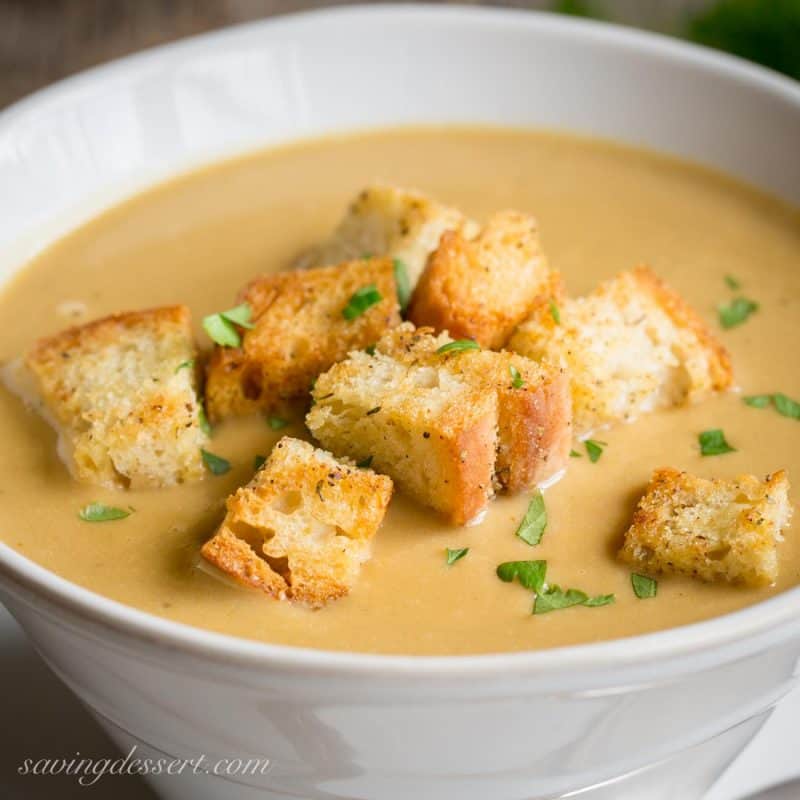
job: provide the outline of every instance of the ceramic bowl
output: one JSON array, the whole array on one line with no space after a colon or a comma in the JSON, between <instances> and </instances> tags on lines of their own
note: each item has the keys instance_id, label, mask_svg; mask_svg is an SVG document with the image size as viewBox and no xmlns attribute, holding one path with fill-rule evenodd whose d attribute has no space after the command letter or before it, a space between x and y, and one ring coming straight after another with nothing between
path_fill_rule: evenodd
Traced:
<instances>
[{"instance_id":1,"label":"ceramic bowl","mask_svg":"<svg viewBox=\"0 0 800 800\"><path fill-rule=\"evenodd\" d=\"M72 688L126 752L135 744L139 757L204 759L202 768L148 777L166 800L336 799L387 800L531 800L535 798L698 798L753 735L791 685L800 645L800 588L713 621L611 642L536 652L465 657L403 657L321 652L245 641L176 624L112 602L50 573L0 544L0 596L53 669ZM661 38L611 26L523 12L414 5L337 9L242 26L140 54L58 84L0 113L0 279L7 280L37 249L109 204L157 180L223 156L301 137L390 125L461 122L553 128L616 139L705 163L800 205L800 87L742 61ZM217 766L230 758L270 760L257 774Z\"/></svg>"}]
</instances>

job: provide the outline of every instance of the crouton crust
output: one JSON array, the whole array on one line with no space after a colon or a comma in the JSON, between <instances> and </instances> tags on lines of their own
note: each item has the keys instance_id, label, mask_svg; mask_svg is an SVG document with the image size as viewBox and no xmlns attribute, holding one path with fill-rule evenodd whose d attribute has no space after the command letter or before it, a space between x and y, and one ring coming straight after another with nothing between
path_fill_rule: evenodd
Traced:
<instances>
[{"instance_id":1,"label":"crouton crust","mask_svg":"<svg viewBox=\"0 0 800 800\"><path fill-rule=\"evenodd\" d=\"M240 583L259 589L276 599L290 599L316 608L348 594L355 582L362 563L368 559L370 541L381 524L392 494L392 479L341 461L305 442L284 436L277 444L267 461L247 486L241 488L228 498L226 516L217 532L201 549L202 556Z\"/></svg>"},{"instance_id":2,"label":"crouton crust","mask_svg":"<svg viewBox=\"0 0 800 800\"><path fill-rule=\"evenodd\" d=\"M572 442L571 401L568 376L564 368L547 363L540 364L517 354L484 350L436 354L437 349L451 341L451 336L446 333L436 335L432 328L414 328L413 323L407 322L384 334L377 344L377 350L409 363L431 365L461 377L485 393L495 394L497 398L498 434L495 467L495 482L499 488L508 492L518 492L548 481L566 467Z\"/></svg>"},{"instance_id":3,"label":"crouton crust","mask_svg":"<svg viewBox=\"0 0 800 800\"><path fill-rule=\"evenodd\" d=\"M541 249L537 224L533 217L514 211L505 211L493 215L478 235L468 240L461 231L448 231L443 234L438 247L430 257L413 294L407 316L416 326L430 326L437 330L446 330L455 338L473 338L484 347L496 349L504 345L517 325L529 315L539 297L560 294L560 277L550 269Z\"/></svg>"},{"instance_id":4,"label":"crouton crust","mask_svg":"<svg viewBox=\"0 0 800 800\"><path fill-rule=\"evenodd\" d=\"M342 263L331 267L264 275L244 288L236 301L250 305L254 329L242 331L242 346L237 348L216 347L208 364L205 394L209 418L215 421L227 416L248 414L258 410L279 411L308 396L310 385L317 375L345 356L349 350L369 346L388 328L400 322L393 265L390 259L374 258ZM342 312L355 292L369 284L376 287L382 299L353 319L345 319Z\"/></svg>"},{"instance_id":5,"label":"crouton crust","mask_svg":"<svg viewBox=\"0 0 800 800\"><path fill-rule=\"evenodd\" d=\"M727 350L716 337L708 325L682 297L650 268L644 265L639 265L632 270L641 289L648 291L673 322L676 327L687 332L696 338L698 347L703 351L707 359L707 367L712 389L717 392L729 389L733 384L733 371L731 359Z\"/></svg>"},{"instance_id":6,"label":"crouton crust","mask_svg":"<svg viewBox=\"0 0 800 800\"><path fill-rule=\"evenodd\" d=\"M485 393L461 376L428 364L407 363L377 350L372 356L364 352L355 352L319 377L313 391L314 404L306 418L307 425L317 439L331 451L360 461L369 457L377 470L391 476L397 486L421 503L437 510L453 524L464 524L483 511L492 495L496 444L497 402L494 393Z\"/></svg>"},{"instance_id":7,"label":"crouton crust","mask_svg":"<svg viewBox=\"0 0 800 800\"><path fill-rule=\"evenodd\" d=\"M683 574L706 581L724 581L752 586L768 585L778 577L778 558L777 545L782 539L782 531L790 522L792 510L788 497L789 481L784 470L768 475L763 482L751 475L742 475L732 480L704 479L670 468L655 470L645 492L638 505L619 554L621 560L643 572L651 574Z\"/></svg>"},{"instance_id":8,"label":"crouton crust","mask_svg":"<svg viewBox=\"0 0 800 800\"><path fill-rule=\"evenodd\" d=\"M478 231L478 225L465 217L459 210L442 204L416 190L378 184L365 188L351 203L345 215L329 239L300 259L299 264L302 268L333 264L370 254L376 256L387 256L402 262L406 268L411 288L415 286L431 252L435 250L443 233L449 230L461 230L469 237Z\"/></svg>"},{"instance_id":9,"label":"crouton crust","mask_svg":"<svg viewBox=\"0 0 800 800\"><path fill-rule=\"evenodd\" d=\"M714 392L729 388L733 380L729 356L709 328L683 299L646 267L638 267L600 285L588 295L580 298L562 298L556 315L549 301L539 301L530 317L517 328L509 343L511 349L529 357L562 365L570 371L575 433L582 436L615 422L630 421L654 409L698 402Z\"/></svg>"},{"instance_id":10,"label":"crouton crust","mask_svg":"<svg viewBox=\"0 0 800 800\"><path fill-rule=\"evenodd\" d=\"M172 306L111 315L39 340L26 355L25 364L34 377L44 405L43 412L59 431L59 449L75 479L116 488L166 486L201 478L205 473L199 448L208 440L200 425L200 405L196 395L195 350L188 307Z\"/></svg>"}]
</instances>

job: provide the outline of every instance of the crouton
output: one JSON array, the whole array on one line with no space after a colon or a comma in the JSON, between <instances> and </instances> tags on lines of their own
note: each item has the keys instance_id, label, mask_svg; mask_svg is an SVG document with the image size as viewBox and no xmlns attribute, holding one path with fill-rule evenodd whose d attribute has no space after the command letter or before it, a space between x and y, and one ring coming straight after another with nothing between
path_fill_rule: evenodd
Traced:
<instances>
[{"instance_id":1,"label":"crouton","mask_svg":"<svg viewBox=\"0 0 800 800\"><path fill-rule=\"evenodd\" d=\"M774 582L778 575L777 545L782 539L782 530L789 525L792 511L788 498L789 482L783 470L770 474L763 482L751 475L742 475L732 480L704 479L673 469L659 469L653 473L650 483L635 512L619 555L622 560L642 572L651 574L672 573L682 574L708 581L724 581L752 586L766 585Z\"/></svg>"},{"instance_id":2,"label":"crouton","mask_svg":"<svg viewBox=\"0 0 800 800\"><path fill-rule=\"evenodd\" d=\"M117 314L67 330L36 342L24 360L34 377L47 416L59 432L59 450L75 479L108 487L131 488L167 486L201 478L205 473L200 450L208 439L202 430L194 364L196 352L192 337L190 312L184 305Z\"/></svg>"},{"instance_id":3,"label":"crouton","mask_svg":"<svg viewBox=\"0 0 800 800\"><path fill-rule=\"evenodd\" d=\"M304 267L333 264L366 255L386 256L403 261L412 289L415 285L431 252L437 248L441 235L447 230L461 230L467 237L477 234L478 226L456 209L443 205L416 191L386 185L375 185L366 188L356 197L330 238L302 259L300 265Z\"/></svg>"},{"instance_id":4,"label":"crouton","mask_svg":"<svg viewBox=\"0 0 800 800\"><path fill-rule=\"evenodd\" d=\"M478 235L469 240L461 231L448 231L443 234L438 247L430 257L412 296L407 315L417 326L430 326L437 330L447 330L454 338L473 338L484 347L498 349L504 345L514 330L532 312L538 297L559 293L560 279L549 267L541 249L536 221L528 215L513 211L506 211L494 215Z\"/></svg>"},{"instance_id":5,"label":"crouton","mask_svg":"<svg viewBox=\"0 0 800 800\"><path fill-rule=\"evenodd\" d=\"M277 444L266 462L247 486L241 488L228 498L226 516L215 534L200 550L204 558L242 584L256 588L277 599L289 599L316 607L348 594L354 585L361 566L370 556L370 541L382 523L393 489L391 478L337 460L330 454L297 439L284 437Z\"/></svg>"},{"instance_id":6,"label":"crouton","mask_svg":"<svg viewBox=\"0 0 800 800\"><path fill-rule=\"evenodd\" d=\"M377 350L374 355L353 351L346 360L336 364L317 379L313 392L314 404L306 418L307 425L316 438L330 451L361 461L369 458L377 471L390 475L398 486L418 501L439 511L454 524L463 524L479 515L486 507L493 494L493 479L497 438L497 399L495 394L485 392L467 377L431 364L406 362Z\"/></svg>"},{"instance_id":7,"label":"crouton","mask_svg":"<svg viewBox=\"0 0 800 800\"><path fill-rule=\"evenodd\" d=\"M512 350L537 360L546 359L567 367L571 375L574 425L577 434L582 435L617 421L631 421L641 414L662 407L678 406L699 401L713 392L730 388L733 378L729 356L707 326L685 301L646 267L638 267L601 285L584 298L563 299L557 308L549 302L540 302L531 317L518 328L508 344Z\"/></svg>"},{"instance_id":8,"label":"crouton","mask_svg":"<svg viewBox=\"0 0 800 800\"><path fill-rule=\"evenodd\" d=\"M249 304L254 328L243 331L241 347L216 347L208 364L205 393L207 410L213 422L228 416L252 413L260 409L280 411L308 394L311 383L317 375L345 356L349 350L370 346L388 328L400 322L393 265L390 259L376 258L342 263L336 266L266 275L250 283L239 295L238 302ZM345 318L343 312L355 292L373 285L382 298L353 319Z\"/></svg>"},{"instance_id":9,"label":"crouton","mask_svg":"<svg viewBox=\"0 0 800 800\"><path fill-rule=\"evenodd\" d=\"M563 368L545 363L540 364L524 357L504 351L470 350L462 353L436 354L437 349L454 340L446 333L434 335L431 328L417 328L407 322L385 334L377 344L377 350L409 363L423 364L447 371L468 381L482 392L496 394L498 415L497 426L498 435L494 477L497 488L510 492L517 492L547 482L565 468L568 460L572 437L571 420L571 402L568 377Z\"/></svg>"}]
</instances>

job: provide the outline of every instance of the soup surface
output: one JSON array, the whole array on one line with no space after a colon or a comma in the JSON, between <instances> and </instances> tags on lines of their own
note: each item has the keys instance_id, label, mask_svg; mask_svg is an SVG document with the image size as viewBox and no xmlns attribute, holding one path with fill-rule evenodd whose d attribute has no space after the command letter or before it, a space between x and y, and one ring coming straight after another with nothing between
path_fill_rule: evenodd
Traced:
<instances>
[{"instance_id":1,"label":"soup surface","mask_svg":"<svg viewBox=\"0 0 800 800\"><path fill-rule=\"evenodd\" d=\"M236 587L197 568L199 547L221 521L224 497L251 478L254 455L267 453L280 434L304 436L302 422L274 434L261 416L224 423L215 429L212 450L233 462L231 473L174 489L122 493L74 483L56 454L54 432L7 390L0 388L0 538L54 572L106 596L170 619L253 639L321 648L391 653L452 654L535 649L632 635L708 618L757 602L800 582L800 538L792 526L780 548L780 579L774 588L752 590L663 577L656 599L638 600L631 590L629 569L614 560L623 531L653 467L675 466L709 478L786 469L800 482L800 423L770 410L751 409L733 392L690 408L657 413L601 433L605 451L595 464L584 456L571 459L567 476L545 492L549 521L542 543L534 549L513 535L531 497L498 498L479 526L453 529L397 494L352 595L317 611L273 601L256 591ZM114 208L50 247L19 273L0 294L0 360L11 360L40 336L115 311L178 303L191 306L202 346L210 346L198 324L203 315L230 306L239 287L258 273L287 268L297 254L329 233L351 197L368 182L380 181L419 188L479 219L510 206L537 215L546 251L574 294L587 292L599 281L644 261L675 286L717 329L716 306L734 297L724 278L733 275L760 308L745 324L719 334L732 353L737 384L745 394L777 392L800 398L796 343L800 320L800 216L776 202L700 168L608 144L540 133L474 129L422 129L309 142L213 166L157 187ZM494 569L504 560L547 559L549 580L594 594L615 593L616 603L598 608L577 607L534 617L530 591L498 580ZM80 521L77 510L94 500L136 510L126 520L97 524ZM701 458L696 435L709 428L723 428L736 453ZM447 548L470 547L468 555L448 568Z\"/></svg>"}]
</instances>

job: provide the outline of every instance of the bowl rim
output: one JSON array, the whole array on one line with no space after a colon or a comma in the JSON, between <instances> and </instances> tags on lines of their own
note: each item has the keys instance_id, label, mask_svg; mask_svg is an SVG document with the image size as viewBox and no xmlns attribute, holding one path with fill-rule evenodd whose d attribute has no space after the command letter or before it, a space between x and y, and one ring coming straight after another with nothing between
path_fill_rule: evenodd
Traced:
<instances>
[{"instance_id":1,"label":"bowl rim","mask_svg":"<svg viewBox=\"0 0 800 800\"><path fill-rule=\"evenodd\" d=\"M460 655L404 655L325 650L250 640L173 621L115 601L56 575L0 541L0 588L41 614L62 620L65 616L80 628L88 622L93 628L219 663L282 669L295 673L435 680L471 679L497 673L520 676L585 674L587 670L613 672L618 683L621 667L652 677L682 668L696 670L703 662L716 663L750 654L787 635L790 628L800 631L800 586L740 610L703 621L636 636L542 650ZM17 116L45 103L69 99L70 93L186 50L199 49L258 30L322 24L331 17L369 18L402 16L427 20L437 19L468 26L485 25L524 27L635 50L667 60L691 63L778 96L800 107L800 83L739 58L660 35L611 24L519 9L402 3L373 6L344 6L299 12L232 26L147 49L79 73L22 98L0 112L0 134L12 125Z\"/></svg>"}]
</instances>

